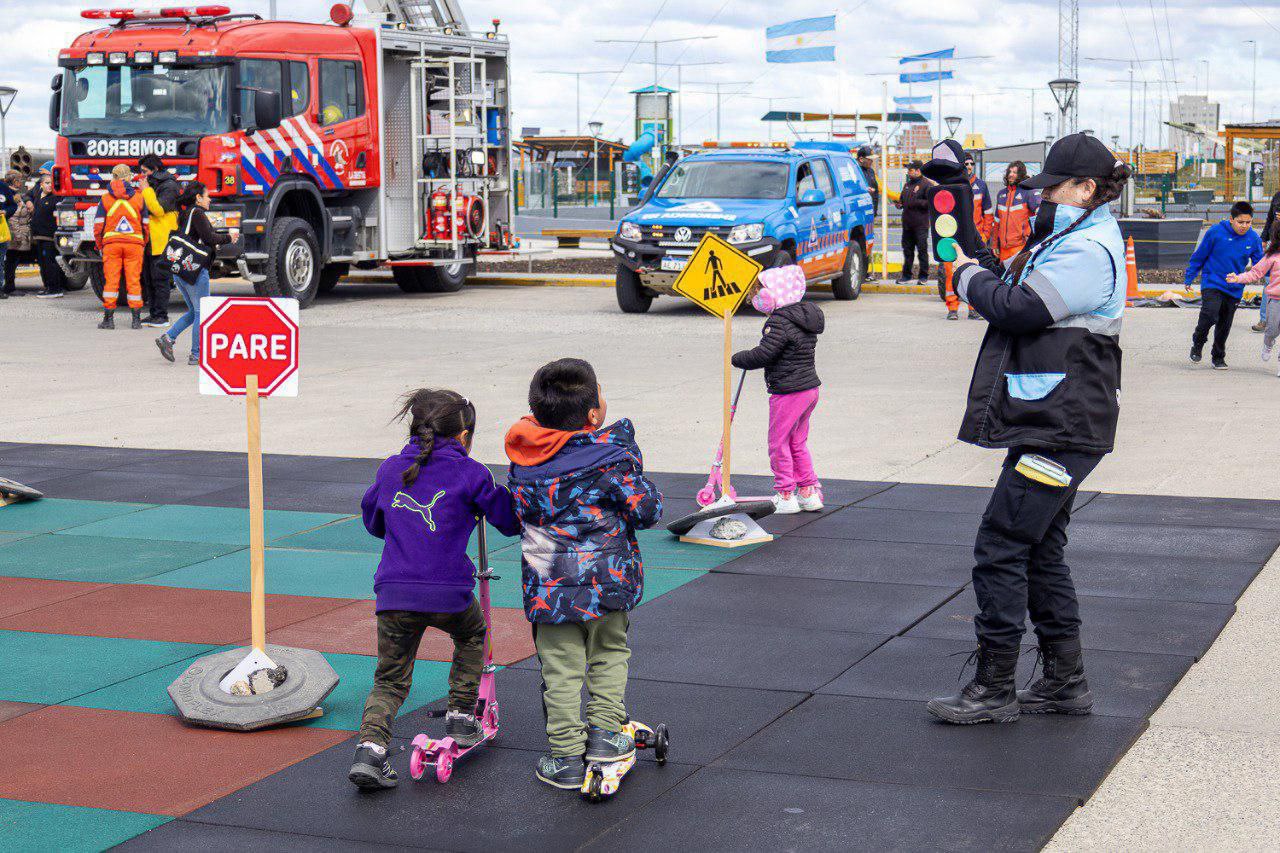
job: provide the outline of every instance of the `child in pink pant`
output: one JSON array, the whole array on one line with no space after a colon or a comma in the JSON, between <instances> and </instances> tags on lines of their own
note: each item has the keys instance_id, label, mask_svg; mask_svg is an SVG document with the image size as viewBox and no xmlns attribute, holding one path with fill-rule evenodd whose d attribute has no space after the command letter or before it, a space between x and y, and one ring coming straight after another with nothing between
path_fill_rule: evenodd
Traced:
<instances>
[{"instance_id":1,"label":"child in pink pant","mask_svg":"<svg viewBox=\"0 0 1280 853\"><path fill-rule=\"evenodd\" d=\"M1280 336L1280 227L1273 229L1273 233L1262 258L1247 271L1239 274L1230 273L1225 277L1228 283L1250 284L1266 279L1267 283L1262 297L1265 302L1265 313L1264 335L1261 355L1263 362L1270 359L1277 340Z\"/></svg>"},{"instance_id":2,"label":"child in pink pant","mask_svg":"<svg viewBox=\"0 0 1280 853\"><path fill-rule=\"evenodd\" d=\"M821 488L807 444L810 419L818 401L820 384L815 365L817 336L823 332L825 321L822 312L815 304L803 302L806 287L804 274L800 267L792 265L763 271L760 275L760 287L753 297L753 305L768 316L759 346L734 354L732 364L741 369L764 369L770 404L768 443L771 467L774 475L776 513L783 514L822 510Z\"/></svg>"}]
</instances>

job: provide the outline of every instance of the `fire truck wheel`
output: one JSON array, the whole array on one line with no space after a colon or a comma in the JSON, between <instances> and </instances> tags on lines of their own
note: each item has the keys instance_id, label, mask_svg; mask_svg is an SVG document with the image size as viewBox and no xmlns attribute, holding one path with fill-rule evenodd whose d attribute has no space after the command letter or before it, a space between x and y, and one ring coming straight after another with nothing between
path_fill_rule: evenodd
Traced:
<instances>
[{"instance_id":1,"label":"fire truck wheel","mask_svg":"<svg viewBox=\"0 0 1280 853\"><path fill-rule=\"evenodd\" d=\"M318 294L326 294L332 291L338 284L349 272L349 265L345 263L337 263L324 266L321 271L318 289Z\"/></svg>"},{"instance_id":2,"label":"fire truck wheel","mask_svg":"<svg viewBox=\"0 0 1280 853\"><path fill-rule=\"evenodd\" d=\"M67 291L77 291L81 290L89 283L90 277L90 264L75 264L71 266L71 272L64 276L64 286Z\"/></svg>"},{"instance_id":3,"label":"fire truck wheel","mask_svg":"<svg viewBox=\"0 0 1280 853\"><path fill-rule=\"evenodd\" d=\"M394 266L392 270L393 279L402 291L406 293L424 293L422 282L424 278L422 268L414 266Z\"/></svg>"},{"instance_id":4,"label":"fire truck wheel","mask_svg":"<svg viewBox=\"0 0 1280 853\"><path fill-rule=\"evenodd\" d=\"M620 263L616 268L615 287L616 297L619 306L624 313L646 313L651 306L654 298L652 292L643 287L638 274Z\"/></svg>"},{"instance_id":5,"label":"fire truck wheel","mask_svg":"<svg viewBox=\"0 0 1280 853\"><path fill-rule=\"evenodd\" d=\"M296 298L301 308L307 308L314 300L320 285L321 268L319 246L313 229L306 221L295 217L280 217L273 225L267 243L268 260L265 269L266 277L262 284L266 295Z\"/></svg>"},{"instance_id":6,"label":"fire truck wheel","mask_svg":"<svg viewBox=\"0 0 1280 853\"><path fill-rule=\"evenodd\" d=\"M861 242L850 238L844 266L841 275L832 281L833 296L839 300L856 300L861 294L864 278L864 261L865 257Z\"/></svg>"},{"instance_id":7,"label":"fire truck wheel","mask_svg":"<svg viewBox=\"0 0 1280 853\"><path fill-rule=\"evenodd\" d=\"M105 278L102 269L101 264L91 264L89 268L88 280L97 299L101 301L103 297L103 292L105 285Z\"/></svg>"},{"instance_id":8,"label":"fire truck wheel","mask_svg":"<svg viewBox=\"0 0 1280 853\"><path fill-rule=\"evenodd\" d=\"M424 268L423 283L423 292L434 293L450 293L459 291L464 286L470 264L460 263L446 266L437 266Z\"/></svg>"}]
</instances>

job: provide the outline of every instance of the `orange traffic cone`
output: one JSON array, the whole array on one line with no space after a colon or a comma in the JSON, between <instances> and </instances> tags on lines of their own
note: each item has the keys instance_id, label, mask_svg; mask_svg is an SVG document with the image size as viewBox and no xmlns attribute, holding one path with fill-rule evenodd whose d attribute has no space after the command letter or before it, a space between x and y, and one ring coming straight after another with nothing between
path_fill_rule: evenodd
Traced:
<instances>
[{"instance_id":1,"label":"orange traffic cone","mask_svg":"<svg viewBox=\"0 0 1280 853\"><path fill-rule=\"evenodd\" d=\"M1126 241L1125 261L1127 281L1126 305L1132 306L1133 300L1141 296L1138 285L1136 258L1133 238L1129 237Z\"/></svg>"}]
</instances>

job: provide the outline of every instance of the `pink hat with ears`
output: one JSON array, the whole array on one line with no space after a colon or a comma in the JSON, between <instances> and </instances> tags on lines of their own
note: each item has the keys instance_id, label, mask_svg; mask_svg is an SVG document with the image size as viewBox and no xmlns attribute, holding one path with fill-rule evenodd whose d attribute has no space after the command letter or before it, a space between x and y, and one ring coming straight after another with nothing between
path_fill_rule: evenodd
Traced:
<instances>
[{"instance_id":1,"label":"pink hat with ears","mask_svg":"<svg viewBox=\"0 0 1280 853\"><path fill-rule=\"evenodd\" d=\"M799 265L792 265L763 270L759 275L760 287L752 298L752 305L762 313L769 314L781 307L798 303L803 299L806 291L805 274Z\"/></svg>"}]
</instances>

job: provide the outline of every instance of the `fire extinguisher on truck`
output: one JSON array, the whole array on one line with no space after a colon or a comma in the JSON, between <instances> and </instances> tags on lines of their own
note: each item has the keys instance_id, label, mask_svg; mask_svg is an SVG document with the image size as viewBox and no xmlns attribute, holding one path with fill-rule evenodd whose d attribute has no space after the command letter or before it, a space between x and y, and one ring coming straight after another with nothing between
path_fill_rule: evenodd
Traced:
<instances>
[{"instance_id":1,"label":"fire extinguisher on truck","mask_svg":"<svg viewBox=\"0 0 1280 853\"><path fill-rule=\"evenodd\" d=\"M216 229L240 229L241 239L218 249L213 275L240 275L262 295L295 297L304 307L339 283L351 268L387 267L405 292L452 292L461 288L483 254L514 249L509 44L496 19L488 31L471 31L456 0L424 4L402 0L365 0L369 13L358 18L349 4L334 5L328 24L265 19L217 4L153 9L88 9L81 16L100 25L59 52L60 71L51 84L50 127L58 133L54 172L55 190L60 196L57 245L65 267L91 270L90 280L101 291L100 261L92 241L94 211L118 162L136 166L141 154L158 154L178 184L202 183L212 197L209 219Z\"/></svg>"}]
</instances>

